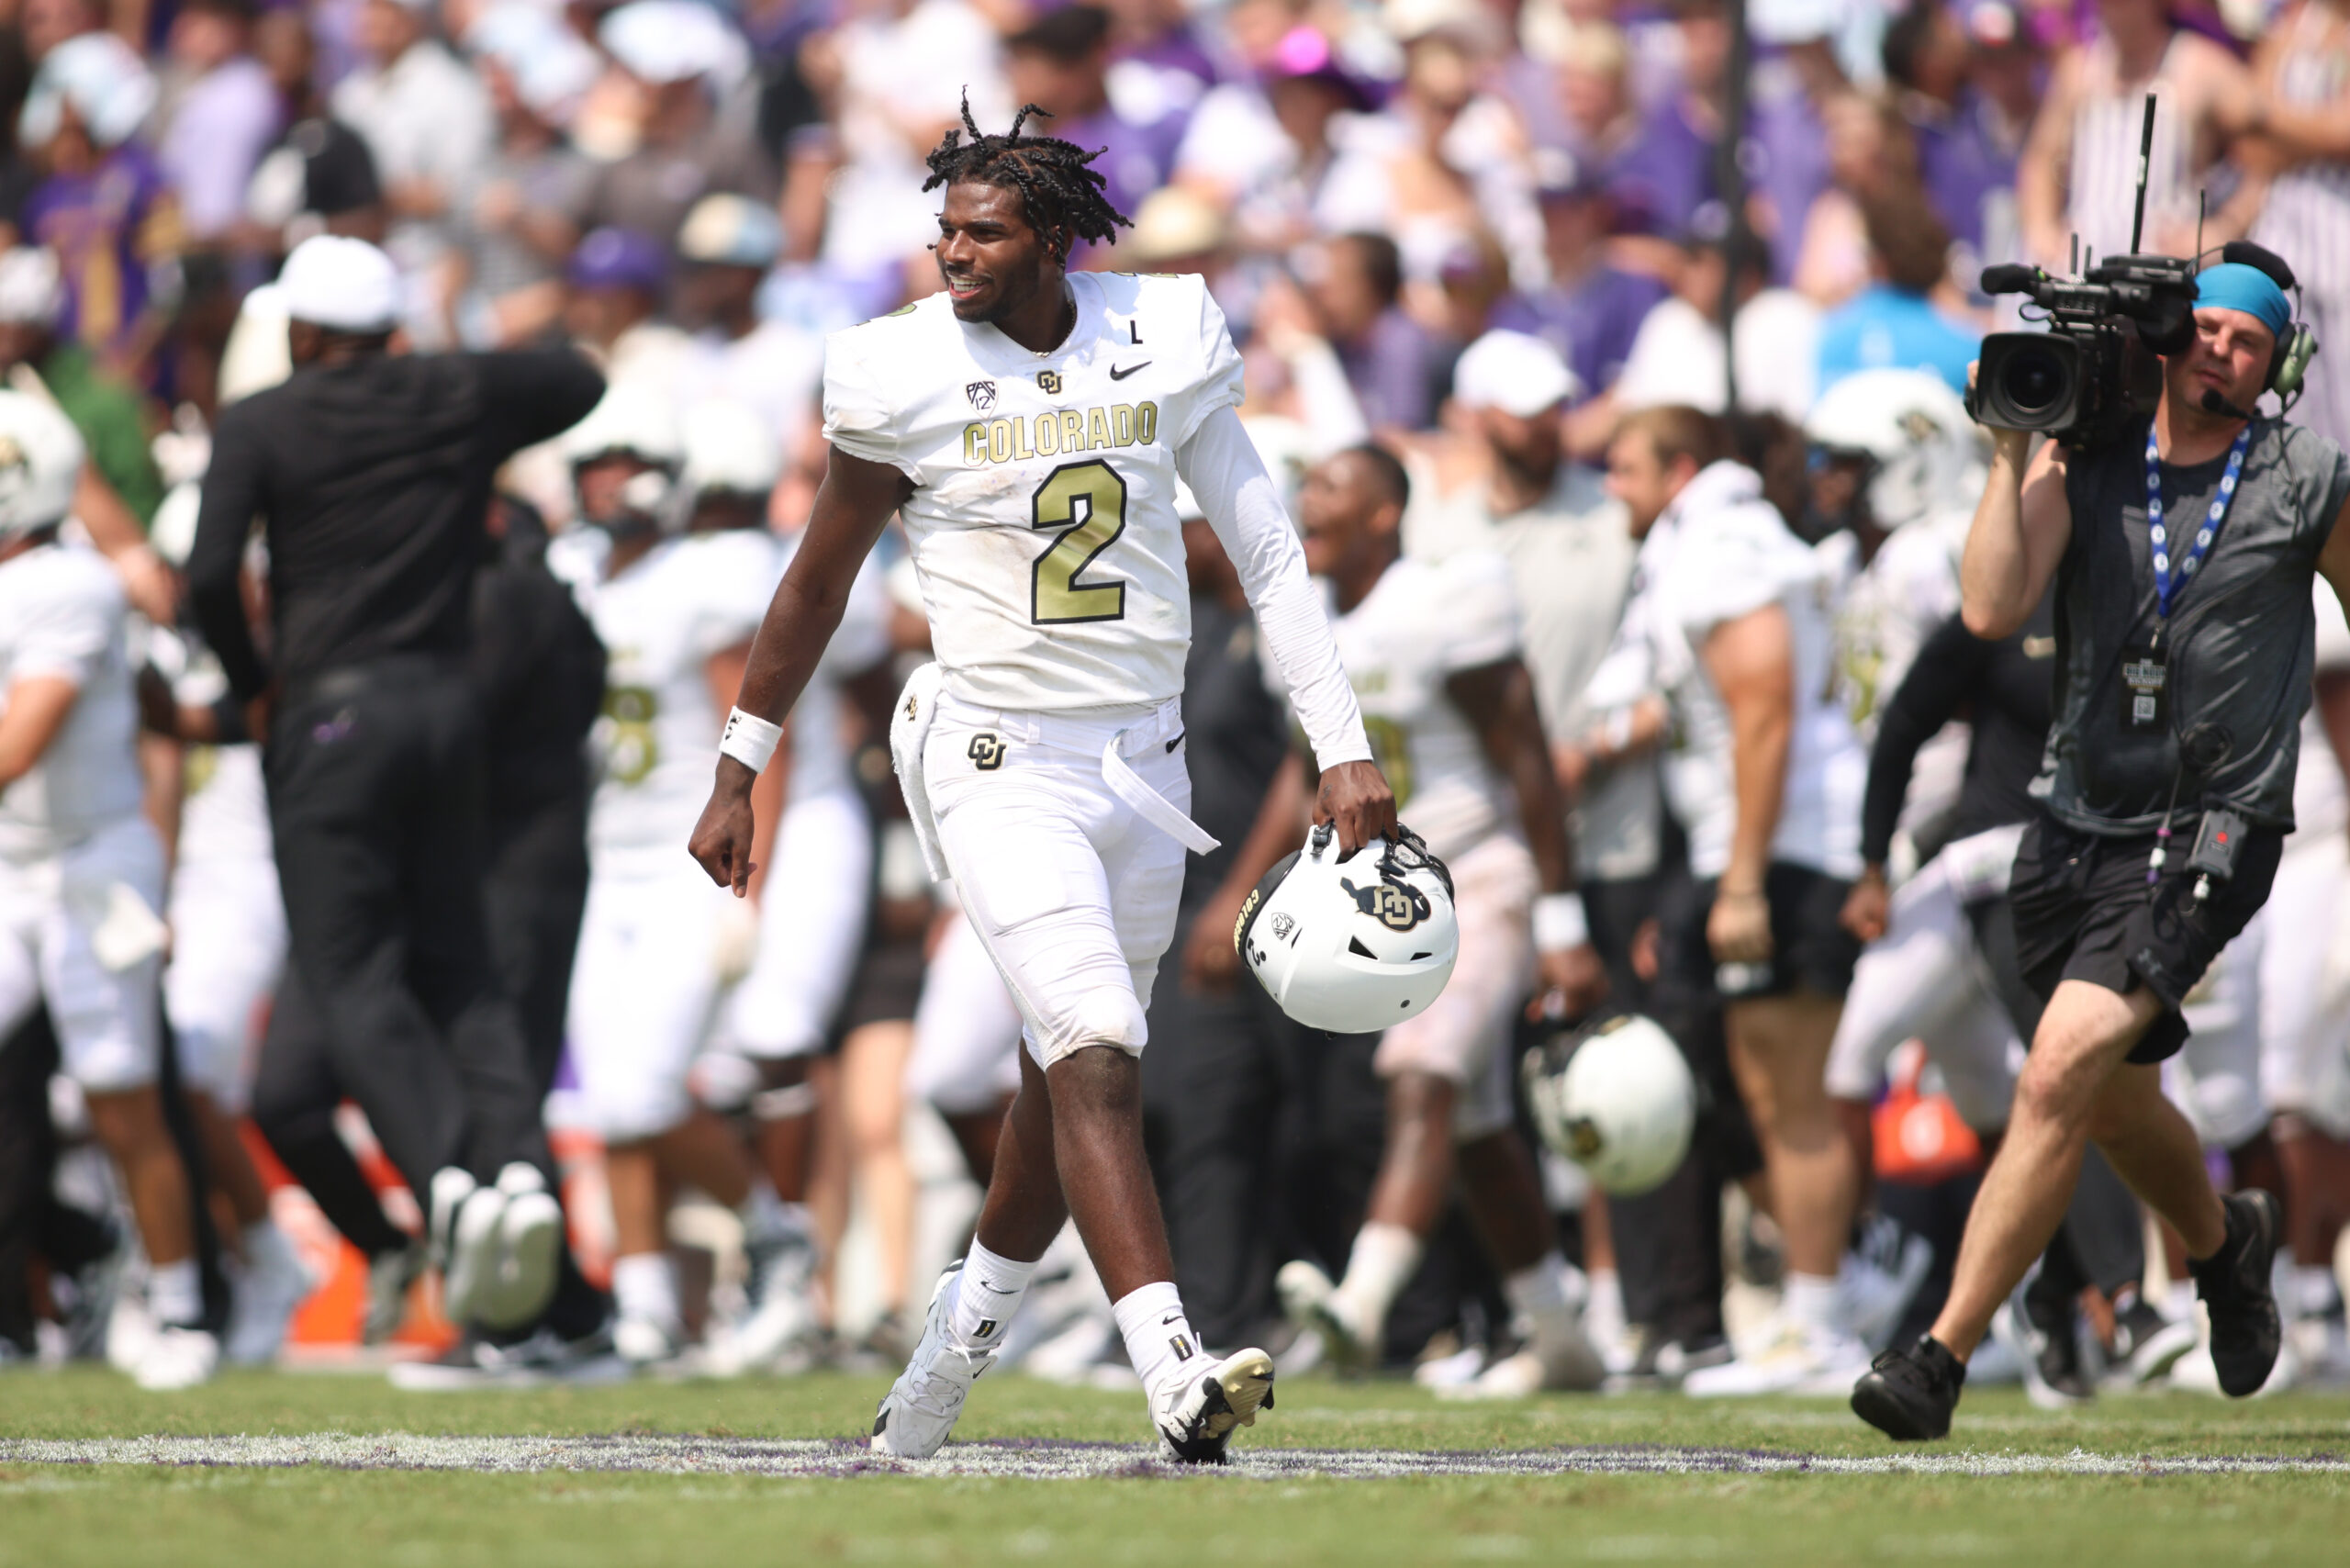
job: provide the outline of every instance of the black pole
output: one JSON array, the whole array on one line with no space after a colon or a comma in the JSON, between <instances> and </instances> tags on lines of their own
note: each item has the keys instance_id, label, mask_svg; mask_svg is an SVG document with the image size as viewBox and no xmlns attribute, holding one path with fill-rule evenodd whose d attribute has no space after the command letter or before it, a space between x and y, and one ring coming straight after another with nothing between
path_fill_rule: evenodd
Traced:
<instances>
[{"instance_id":1,"label":"black pole","mask_svg":"<svg viewBox=\"0 0 2350 1568\"><path fill-rule=\"evenodd\" d=\"M1747 180L1741 153L1748 128L1752 50L1745 0L1723 0L1725 21L1729 32L1729 46L1722 93L1722 133L1715 150L1715 186L1729 220L1723 240L1726 266L1719 312L1725 360L1724 412L1735 414L1740 406L1734 351L1734 322L1739 305L1739 257L1748 250Z\"/></svg>"},{"instance_id":2,"label":"black pole","mask_svg":"<svg viewBox=\"0 0 2350 1568\"><path fill-rule=\"evenodd\" d=\"M2140 252L2157 103L2156 95L2149 90L2144 98L2141 144L2137 164L2132 228L2130 247L2130 254ZM2199 245L2200 225L2199 218Z\"/></svg>"}]
</instances>

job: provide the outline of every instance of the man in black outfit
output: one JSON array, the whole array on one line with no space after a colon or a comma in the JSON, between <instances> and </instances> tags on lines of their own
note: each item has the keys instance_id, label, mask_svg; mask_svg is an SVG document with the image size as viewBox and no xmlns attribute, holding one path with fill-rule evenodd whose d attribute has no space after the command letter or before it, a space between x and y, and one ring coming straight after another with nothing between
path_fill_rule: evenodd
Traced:
<instances>
[{"instance_id":1,"label":"man in black outfit","mask_svg":"<svg viewBox=\"0 0 2350 1568\"><path fill-rule=\"evenodd\" d=\"M425 1204L452 1317L499 1329L536 1318L554 1291L562 1247L562 1216L548 1189L553 1172L520 1024L493 969L484 900L487 827L482 713L469 674L474 588L495 472L514 453L575 424L602 394L600 375L572 353L399 357L387 353L400 299L390 259L364 241L320 236L289 256L280 283L288 308L293 378L228 409L218 425L187 578L197 621L265 745L275 849L291 931L290 974L315 1010L335 1078L362 1105L390 1159ZM267 528L274 658L264 664L244 619L236 571L254 518ZM265 1056L256 1103L272 1092Z\"/></svg>"},{"instance_id":2,"label":"man in black outfit","mask_svg":"<svg viewBox=\"0 0 2350 1568\"><path fill-rule=\"evenodd\" d=\"M1897 1439L1944 1437L1973 1352L2000 1305L2057 1229L2088 1141L2181 1237L2210 1321L2210 1350L2222 1393L2240 1398L2259 1389L2274 1367L2283 1331L2269 1278L2281 1216L2267 1193L2217 1193L2192 1126L2161 1093L2158 1064L2185 1044L2182 999L2266 899L2291 817L2300 723L2312 690L2314 576L2350 600L2350 456L2314 431L2253 412L2264 391L2292 392L2302 364L2281 261L2239 241L2230 261L2199 273L2191 330L2165 358L2156 410L2078 450L1995 429L1992 468L1968 538L1961 580L1966 625L1987 638L2014 633L2054 583L2057 687L2050 745L2033 791L2042 810L2024 833L2009 885L2021 973L2044 1003L2004 1139L1972 1208L1951 1293L1930 1334L1878 1358L1852 1394L1855 1413Z\"/></svg>"}]
</instances>

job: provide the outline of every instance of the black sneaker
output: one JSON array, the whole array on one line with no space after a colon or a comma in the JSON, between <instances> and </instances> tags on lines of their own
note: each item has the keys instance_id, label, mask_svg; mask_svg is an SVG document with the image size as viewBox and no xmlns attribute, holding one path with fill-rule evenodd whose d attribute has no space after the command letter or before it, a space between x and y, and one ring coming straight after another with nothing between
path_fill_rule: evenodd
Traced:
<instances>
[{"instance_id":1,"label":"black sneaker","mask_svg":"<svg viewBox=\"0 0 2350 1568\"><path fill-rule=\"evenodd\" d=\"M1850 1401L1852 1408L1862 1418L1897 1440L1931 1440L1945 1438L1965 1379L1966 1366L1928 1334L1906 1349L1897 1348L1877 1355L1869 1371L1856 1383Z\"/></svg>"},{"instance_id":2,"label":"black sneaker","mask_svg":"<svg viewBox=\"0 0 2350 1568\"><path fill-rule=\"evenodd\" d=\"M2256 1189L2225 1196L2226 1240L2211 1259L2188 1264L2209 1314L2210 1349L2221 1392L2238 1399L2254 1394L2265 1383L2278 1356L2282 1338L2281 1315L2272 1291L2272 1270L2281 1222L2280 1207L2273 1196Z\"/></svg>"}]
</instances>

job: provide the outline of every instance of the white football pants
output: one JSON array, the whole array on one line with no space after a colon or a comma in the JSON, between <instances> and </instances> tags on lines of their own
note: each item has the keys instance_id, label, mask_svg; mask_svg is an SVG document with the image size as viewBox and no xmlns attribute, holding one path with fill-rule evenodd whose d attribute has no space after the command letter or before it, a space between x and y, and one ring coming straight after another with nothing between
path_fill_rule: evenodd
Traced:
<instances>
[{"instance_id":1,"label":"white football pants","mask_svg":"<svg viewBox=\"0 0 2350 1568\"><path fill-rule=\"evenodd\" d=\"M866 933L873 858L870 822L861 800L846 786L787 802L760 895L756 949L751 969L727 1003L725 1038L732 1047L748 1057L769 1059L806 1057L821 1051L854 973Z\"/></svg>"},{"instance_id":2,"label":"white football pants","mask_svg":"<svg viewBox=\"0 0 2350 1568\"><path fill-rule=\"evenodd\" d=\"M186 1085L208 1094L222 1110L233 1114L244 1111L263 1025L285 963L289 935L274 859L256 857L183 862L173 878L168 917L173 935L172 957L162 980L165 1009Z\"/></svg>"},{"instance_id":3,"label":"white football pants","mask_svg":"<svg viewBox=\"0 0 2350 1568\"><path fill-rule=\"evenodd\" d=\"M162 898L164 862L161 842L143 816L113 823L52 857L21 863L0 860L0 1039L14 1032L45 1000L59 1045L64 1075L92 1093L123 1092L153 1083L159 1068L161 1021L157 995L165 928L157 911Z\"/></svg>"},{"instance_id":4,"label":"white football pants","mask_svg":"<svg viewBox=\"0 0 2350 1568\"><path fill-rule=\"evenodd\" d=\"M905 1091L909 1099L929 1103L945 1115L961 1115L995 1111L1018 1087L1023 1017L968 916L958 913L947 926L927 967L914 1021L915 1040L906 1070Z\"/></svg>"}]
</instances>

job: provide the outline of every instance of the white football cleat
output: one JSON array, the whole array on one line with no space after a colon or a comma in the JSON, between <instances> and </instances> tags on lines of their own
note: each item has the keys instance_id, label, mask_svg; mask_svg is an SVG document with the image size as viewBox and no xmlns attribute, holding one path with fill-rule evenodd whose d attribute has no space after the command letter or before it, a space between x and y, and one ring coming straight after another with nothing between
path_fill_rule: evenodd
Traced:
<instances>
[{"instance_id":1,"label":"white football cleat","mask_svg":"<svg viewBox=\"0 0 2350 1568\"><path fill-rule=\"evenodd\" d=\"M1004 1330L1000 1325L989 1346L966 1348L952 1344L950 1289L965 1263L959 1259L943 1273L929 1303L923 1332L906 1367L878 1406L870 1441L873 1451L908 1460L934 1457L951 1433L972 1383L995 1361Z\"/></svg>"},{"instance_id":2,"label":"white football cleat","mask_svg":"<svg viewBox=\"0 0 2350 1568\"><path fill-rule=\"evenodd\" d=\"M463 1326L478 1322L491 1295L498 1286L499 1269L499 1232L508 1200L496 1187L476 1187L464 1195L446 1230L447 1240L442 1256L444 1313L451 1322ZM442 1187L441 1176L435 1176L435 1189Z\"/></svg>"},{"instance_id":3,"label":"white football cleat","mask_svg":"<svg viewBox=\"0 0 2350 1568\"><path fill-rule=\"evenodd\" d=\"M614 1323L611 1335L612 1350L633 1368L642 1370L677 1360L684 1349L684 1333L680 1325L650 1317L621 1317Z\"/></svg>"},{"instance_id":4,"label":"white football cleat","mask_svg":"<svg viewBox=\"0 0 2350 1568\"><path fill-rule=\"evenodd\" d=\"M234 1282L232 1305L222 1349L226 1361L234 1366L258 1366L272 1363L283 1345L291 1316L319 1282L281 1231L272 1225L260 1231L262 1241Z\"/></svg>"},{"instance_id":5,"label":"white football cleat","mask_svg":"<svg viewBox=\"0 0 2350 1568\"><path fill-rule=\"evenodd\" d=\"M1312 1330L1320 1336L1326 1358L1333 1366L1344 1370L1359 1370L1376 1364L1379 1347L1367 1342L1369 1338L1341 1314L1335 1284L1319 1266L1306 1260L1293 1260L1278 1270L1275 1283L1277 1294L1290 1321L1301 1330Z\"/></svg>"},{"instance_id":6,"label":"white football cleat","mask_svg":"<svg viewBox=\"0 0 2350 1568\"><path fill-rule=\"evenodd\" d=\"M1168 1456L1182 1463L1225 1464L1229 1437L1241 1426L1254 1426L1259 1410L1273 1408L1275 1367L1270 1355L1254 1348L1239 1351L1197 1374L1169 1383L1163 1394L1153 1398L1153 1415Z\"/></svg>"},{"instance_id":7,"label":"white football cleat","mask_svg":"<svg viewBox=\"0 0 2350 1568\"><path fill-rule=\"evenodd\" d=\"M177 1391L207 1383L217 1371L220 1358L220 1343L213 1335L199 1328L172 1325L157 1326L141 1348L130 1372L139 1387L151 1391Z\"/></svg>"},{"instance_id":8,"label":"white football cleat","mask_svg":"<svg viewBox=\"0 0 2350 1568\"><path fill-rule=\"evenodd\" d=\"M533 1187L501 1177L498 1192L505 1201L495 1240L496 1273L478 1304L479 1321L497 1330L525 1327L543 1311L554 1293L564 1233L564 1216L558 1201L540 1185ZM537 1172L527 1165L508 1166L509 1175L520 1170L537 1183Z\"/></svg>"},{"instance_id":9,"label":"white football cleat","mask_svg":"<svg viewBox=\"0 0 2350 1568\"><path fill-rule=\"evenodd\" d=\"M1867 1349L1851 1336L1809 1329L1783 1318L1753 1355L1739 1357L1720 1365L1692 1371L1682 1379L1681 1392L1694 1397L1740 1397L1772 1394L1843 1394L1871 1368Z\"/></svg>"},{"instance_id":10,"label":"white football cleat","mask_svg":"<svg viewBox=\"0 0 2350 1568\"><path fill-rule=\"evenodd\" d=\"M718 1376L736 1376L749 1372L793 1370L792 1361L808 1360L808 1349L822 1324L808 1292L817 1260L816 1244L807 1235L795 1229L746 1239L745 1247L749 1268L747 1309L711 1344L710 1369Z\"/></svg>"}]
</instances>

